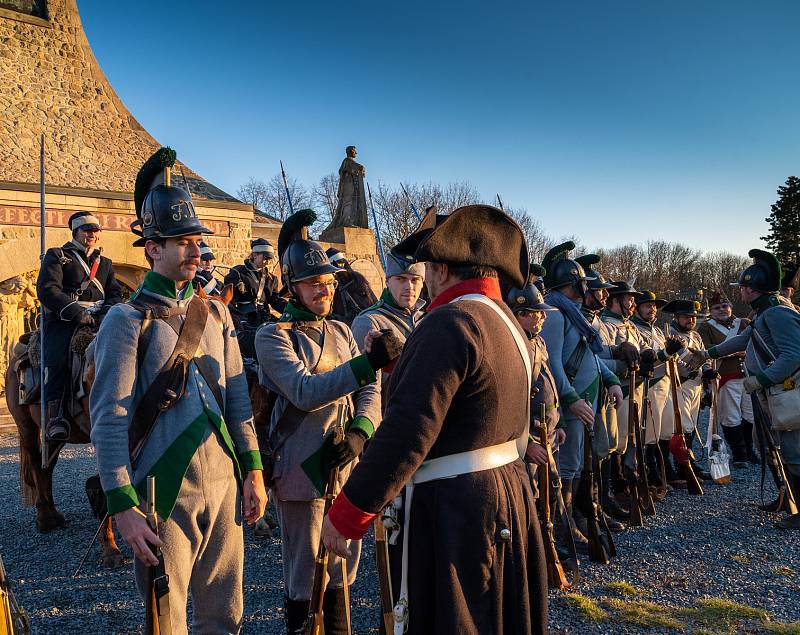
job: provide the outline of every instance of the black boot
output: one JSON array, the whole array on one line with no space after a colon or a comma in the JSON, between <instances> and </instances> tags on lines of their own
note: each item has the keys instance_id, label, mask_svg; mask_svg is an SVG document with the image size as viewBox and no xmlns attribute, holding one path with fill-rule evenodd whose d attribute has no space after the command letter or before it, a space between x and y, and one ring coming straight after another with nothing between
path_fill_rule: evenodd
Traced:
<instances>
[{"instance_id":1,"label":"black boot","mask_svg":"<svg viewBox=\"0 0 800 635\"><path fill-rule=\"evenodd\" d=\"M753 423L743 419L741 425L743 441L747 461L752 464L761 464L761 458L754 448L753 441Z\"/></svg>"},{"instance_id":2,"label":"black boot","mask_svg":"<svg viewBox=\"0 0 800 635\"><path fill-rule=\"evenodd\" d=\"M610 458L600 462L600 472L601 476L600 489L600 503L604 512L617 519L624 521L630 519L630 512L619 504L619 503L611 493L613 479L611 475L616 466L614 465L613 460ZM619 455L615 454L611 455L613 457Z\"/></svg>"},{"instance_id":3,"label":"black boot","mask_svg":"<svg viewBox=\"0 0 800 635\"><path fill-rule=\"evenodd\" d=\"M732 464L734 468L739 469L748 467L748 458L745 446L743 431L743 425L732 427L722 426L723 434L726 442L731 449Z\"/></svg>"},{"instance_id":4,"label":"black boot","mask_svg":"<svg viewBox=\"0 0 800 635\"><path fill-rule=\"evenodd\" d=\"M284 600L286 629L287 635L303 635L305 623L308 615L310 604L310 600L292 600L285 596Z\"/></svg>"},{"instance_id":5,"label":"black boot","mask_svg":"<svg viewBox=\"0 0 800 635\"><path fill-rule=\"evenodd\" d=\"M348 619L349 607L345 607L345 594L343 588L327 588L324 593L323 600L323 619L325 635L347 635L349 626Z\"/></svg>"},{"instance_id":6,"label":"black boot","mask_svg":"<svg viewBox=\"0 0 800 635\"><path fill-rule=\"evenodd\" d=\"M659 446L661 450L664 461L667 483L675 489L687 489L687 484L685 479L675 468L671 457L670 448L670 441L666 440L659 440Z\"/></svg>"},{"instance_id":7,"label":"black boot","mask_svg":"<svg viewBox=\"0 0 800 635\"><path fill-rule=\"evenodd\" d=\"M579 483L580 479L567 479L561 478L562 496L567 524L565 525L563 518L557 517L555 525L557 532L557 541L563 545L568 545L570 540L574 543L576 552L582 555L588 555L588 542L584 534L577 528L574 517L575 510L574 499L574 490L576 490Z\"/></svg>"},{"instance_id":8,"label":"black boot","mask_svg":"<svg viewBox=\"0 0 800 635\"><path fill-rule=\"evenodd\" d=\"M47 403L46 408L46 436L48 440L55 442L67 442L69 437L70 429L70 424L64 417L61 412L61 400L52 400Z\"/></svg>"},{"instance_id":9,"label":"black boot","mask_svg":"<svg viewBox=\"0 0 800 635\"><path fill-rule=\"evenodd\" d=\"M655 502L660 502L667 496L667 483L662 477L659 450L655 444L649 444L645 446L645 463L651 495Z\"/></svg>"},{"instance_id":10,"label":"black boot","mask_svg":"<svg viewBox=\"0 0 800 635\"><path fill-rule=\"evenodd\" d=\"M782 519L775 524L776 528L795 530L800 530L800 513L795 513L783 519ZM787 472L786 474L789 487L791 488L796 504L800 499L800 476L794 475L793 473Z\"/></svg>"}]
</instances>

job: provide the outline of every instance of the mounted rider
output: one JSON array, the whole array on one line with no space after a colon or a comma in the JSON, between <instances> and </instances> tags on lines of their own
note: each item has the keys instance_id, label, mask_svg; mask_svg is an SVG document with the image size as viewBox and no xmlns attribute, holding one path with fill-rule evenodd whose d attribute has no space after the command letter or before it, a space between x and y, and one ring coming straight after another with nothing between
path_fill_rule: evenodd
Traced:
<instances>
[{"instance_id":1,"label":"mounted rider","mask_svg":"<svg viewBox=\"0 0 800 635\"><path fill-rule=\"evenodd\" d=\"M67 396L69 371L69 345L74 332L80 326L94 326L108 307L122 300L121 288L116 280L111 260L101 255L101 250L98 246L101 228L99 219L89 212L82 211L69 216L68 225L72 233L72 239L61 247L48 249L42 262L36 286L38 297L45 309L43 362L45 367L43 394L46 404L46 434L51 441L64 442L69 438L70 422L63 415L63 400Z\"/></svg>"},{"instance_id":2,"label":"mounted rider","mask_svg":"<svg viewBox=\"0 0 800 635\"><path fill-rule=\"evenodd\" d=\"M202 289L207 296L216 296L220 294L222 286L214 275L215 267L213 263L215 256L211 248L204 242L200 242L200 259L201 263L197 270L193 283L196 289Z\"/></svg>"},{"instance_id":3,"label":"mounted rider","mask_svg":"<svg viewBox=\"0 0 800 635\"><path fill-rule=\"evenodd\" d=\"M286 306L286 300L279 295L279 285L277 277L271 272L275 262L275 253L272 244L264 238L257 238L250 241L251 251L244 263L234 266L224 278L224 284L233 284L234 296L230 306L234 318L247 327L255 329L270 318L270 307L281 314Z\"/></svg>"}]
</instances>

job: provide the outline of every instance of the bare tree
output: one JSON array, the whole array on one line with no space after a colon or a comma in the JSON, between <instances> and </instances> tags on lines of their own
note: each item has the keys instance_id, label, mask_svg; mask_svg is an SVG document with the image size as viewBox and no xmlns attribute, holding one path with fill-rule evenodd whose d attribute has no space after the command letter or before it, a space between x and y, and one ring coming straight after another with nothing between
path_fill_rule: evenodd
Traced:
<instances>
[{"instance_id":1,"label":"bare tree","mask_svg":"<svg viewBox=\"0 0 800 635\"><path fill-rule=\"evenodd\" d=\"M251 176L246 183L239 187L236 193L237 198L243 202L252 204L256 209L265 210L267 198L267 184Z\"/></svg>"},{"instance_id":2,"label":"bare tree","mask_svg":"<svg viewBox=\"0 0 800 635\"><path fill-rule=\"evenodd\" d=\"M540 222L529 214L525 208L514 208L506 206L505 211L520 225L526 240L531 261L540 263L546 252L555 244L553 239L545 233Z\"/></svg>"}]
</instances>

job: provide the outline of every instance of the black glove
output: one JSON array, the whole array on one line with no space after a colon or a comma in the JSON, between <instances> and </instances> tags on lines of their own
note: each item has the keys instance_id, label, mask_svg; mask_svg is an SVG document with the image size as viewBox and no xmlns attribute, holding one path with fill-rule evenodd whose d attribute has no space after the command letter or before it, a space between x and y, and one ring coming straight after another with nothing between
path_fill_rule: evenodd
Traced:
<instances>
[{"instance_id":1,"label":"black glove","mask_svg":"<svg viewBox=\"0 0 800 635\"><path fill-rule=\"evenodd\" d=\"M640 361L638 372L639 376L648 376L652 374L653 368L653 364L644 361Z\"/></svg>"},{"instance_id":2,"label":"black glove","mask_svg":"<svg viewBox=\"0 0 800 635\"><path fill-rule=\"evenodd\" d=\"M665 348L666 353L668 356L672 356L676 354L684 348L684 344L678 337L671 336L666 339Z\"/></svg>"},{"instance_id":3,"label":"black glove","mask_svg":"<svg viewBox=\"0 0 800 635\"><path fill-rule=\"evenodd\" d=\"M648 365L652 368L653 365L658 361L658 357L656 352L652 349L645 349L640 352L640 365Z\"/></svg>"},{"instance_id":4,"label":"black glove","mask_svg":"<svg viewBox=\"0 0 800 635\"><path fill-rule=\"evenodd\" d=\"M708 382L713 381L719 378L721 374L717 370L711 369L705 369L702 374L702 379Z\"/></svg>"},{"instance_id":5,"label":"black glove","mask_svg":"<svg viewBox=\"0 0 800 635\"><path fill-rule=\"evenodd\" d=\"M372 340L370 352L365 354L368 361L373 370L379 370L387 365L401 354L403 347L403 342L389 329L384 329L380 331L381 335Z\"/></svg>"},{"instance_id":6,"label":"black glove","mask_svg":"<svg viewBox=\"0 0 800 635\"><path fill-rule=\"evenodd\" d=\"M629 369L635 368L639 365L640 355L638 348L633 344L629 342L621 342L616 348L614 352L614 358L618 360L624 361Z\"/></svg>"},{"instance_id":7,"label":"black glove","mask_svg":"<svg viewBox=\"0 0 800 635\"><path fill-rule=\"evenodd\" d=\"M325 461L327 470L346 465L360 455L367 439L365 434L360 430L351 430L346 433L344 439L338 444L332 446L326 454Z\"/></svg>"},{"instance_id":8,"label":"black glove","mask_svg":"<svg viewBox=\"0 0 800 635\"><path fill-rule=\"evenodd\" d=\"M85 310L83 310L72 319L73 323L77 326L94 326L95 321L92 315Z\"/></svg>"}]
</instances>

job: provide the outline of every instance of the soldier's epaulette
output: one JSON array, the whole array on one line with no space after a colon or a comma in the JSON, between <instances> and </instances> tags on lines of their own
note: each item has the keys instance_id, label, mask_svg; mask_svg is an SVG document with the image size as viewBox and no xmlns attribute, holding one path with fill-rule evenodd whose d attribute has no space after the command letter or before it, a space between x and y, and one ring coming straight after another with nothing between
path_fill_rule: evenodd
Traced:
<instances>
[{"instance_id":1,"label":"soldier's epaulette","mask_svg":"<svg viewBox=\"0 0 800 635\"><path fill-rule=\"evenodd\" d=\"M371 306L367 307L359 312L356 317L357 317L366 313L369 311L379 308L383 306L384 306L384 301L383 299L379 299L376 303Z\"/></svg>"},{"instance_id":2,"label":"soldier's epaulette","mask_svg":"<svg viewBox=\"0 0 800 635\"><path fill-rule=\"evenodd\" d=\"M291 322L287 322L283 321L285 322L277 322L276 325L276 330L289 330L293 328L295 323Z\"/></svg>"}]
</instances>

